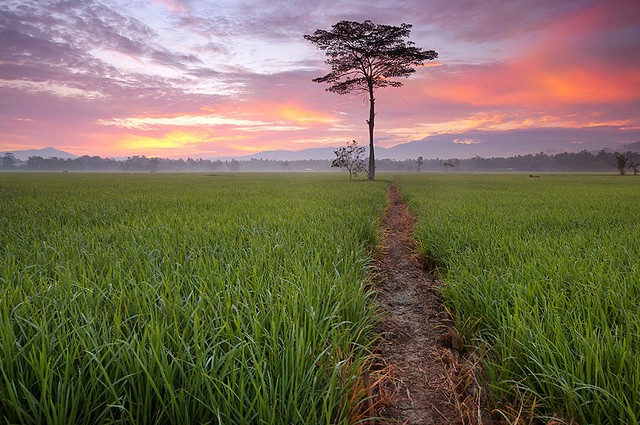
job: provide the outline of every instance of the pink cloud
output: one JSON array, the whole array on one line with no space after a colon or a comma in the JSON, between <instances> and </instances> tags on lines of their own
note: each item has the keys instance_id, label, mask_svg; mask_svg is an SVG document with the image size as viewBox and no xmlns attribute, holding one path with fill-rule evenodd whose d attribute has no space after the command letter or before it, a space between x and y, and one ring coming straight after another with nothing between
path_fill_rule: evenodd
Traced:
<instances>
[{"instance_id":1,"label":"pink cloud","mask_svg":"<svg viewBox=\"0 0 640 425\"><path fill-rule=\"evenodd\" d=\"M635 0L564 2L542 0L534 5L528 0L473 2L432 1L428 8L416 0L401 3L384 0L365 7L356 2L300 2L293 6L289 1L245 1L215 8L206 3L175 0L150 0L156 5L179 14L169 34L145 19L145 8L130 14L137 3L117 9L107 1L72 0L68 9L59 10L45 2L18 9L9 2L0 6L3 48L0 52L0 150L55 145L76 153L121 156L136 154L172 156L226 156L265 150L340 145L349 140L366 141L367 99L331 94L310 79L324 74L323 57L302 39L302 34L328 27L338 19L360 19L365 16L386 23L413 22L417 45L441 51L439 66L422 67L398 89L385 89L377 92L376 138L382 147L437 134L477 130L492 131L546 127L580 128L606 125L629 129L640 127L640 58L637 41L640 37L640 11ZM240 47L246 57L254 49L266 64L235 63L233 55ZM268 53L284 51L281 42L300 50L287 63ZM179 40L182 44L162 44L160 40ZM119 62L122 57L130 58L128 67ZM458 140L474 139L460 134ZM102 58L99 52L114 52Z\"/></svg>"},{"instance_id":2,"label":"pink cloud","mask_svg":"<svg viewBox=\"0 0 640 425\"><path fill-rule=\"evenodd\" d=\"M182 2L178 0L151 0L152 3L164 6L165 7L175 13L185 13L189 11L189 8Z\"/></svg>"}]
</instances>

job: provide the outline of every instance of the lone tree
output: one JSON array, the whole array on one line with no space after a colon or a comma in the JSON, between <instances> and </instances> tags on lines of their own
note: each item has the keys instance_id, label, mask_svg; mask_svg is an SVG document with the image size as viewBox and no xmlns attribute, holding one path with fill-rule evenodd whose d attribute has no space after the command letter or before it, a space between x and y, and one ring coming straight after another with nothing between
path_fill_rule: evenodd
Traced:
<instances>
[{"instance_id":1,"label":"lone tree","mask_svg":"<svg viewBox=\"0 0 640 425\"><path fill-rule=\"evenodd\" d=\"M366 170L365 162L362 158L366 148L364 147L357 146L357 143L354 139L351 143L347 143L346 147L341 147L335 150L336 157L332 162L331 166L334 167L345 168L349 171L350 181L353 175L356 175L361 172L365 172Z\"/></svg>"},{"instance_id":2,"label":"lone tree","mask_svg":"<svg viewBox=\"0 0 640 425\"><path fill-rule=\"evenodd\" d=\"M439 55L433 50L421 50L412 42L404 39L409 37L412 25L404 23L399 26L382 25L366 20L363 22L341 21L333 25L331 31L318 29L311 35L305 35L304 38L312 42L329 56L325 63L331 66L331 72L325 76L313 79L314 82L331 84L326 90L340 94L367 94L369 101L369 118L367 122L369 130L369 162L368 179L373 180L375 176L374 133L375 109L374 89L385 87L399 87L404 84L392 78L407 77L415 72L414 66L422 65L426 61L435 59Z\"/></svg>"}]
</instances>

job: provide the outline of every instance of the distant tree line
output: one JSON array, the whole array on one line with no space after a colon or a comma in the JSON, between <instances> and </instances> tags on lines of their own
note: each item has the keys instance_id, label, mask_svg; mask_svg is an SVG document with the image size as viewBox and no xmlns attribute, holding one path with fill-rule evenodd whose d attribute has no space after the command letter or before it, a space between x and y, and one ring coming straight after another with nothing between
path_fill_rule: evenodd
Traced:
<instances>
[{"instance_id":1,"label":"distant tree line","mask_svg":"<svg viewBox=\"0 0 640 425\"><path fill-rule=\"evenodd\" d=\"M40 156L31 156L25 161L18 160L12 153L6 153L0 159L0 169L18 171L51 171L84 172L94 171L113 172L183 172L240 171L323 171L330 170L331 162L327 160L281 161L276 160L254 159L239 161L234 159L228 160L186 159L174 159L140 156L134 156L123 159L104 158L97 156L83 156L71 159L57 158L59 157L44 158Z\"/></svg>"},{"instance_id":2,"label":"distant tree line","mask_svg":"<svg viewBox=\"0 0 640 425\"><path fill-rule=\"evenodd\" d=\"M624 156L627 160L627 168L634 172L640 162L640 154L635 152L615 153L602 150L597 152L582 151L577 153L570 153L548 154L544 153L521 155L502 158L498 157L485 158L478 156L467 159L424 159L420 157L414 160L399 161L387 160L377 160L377 169L381 171L391 171L464 172L602 172L614 172L618 169L619 157Z\"/></svg>"},{"instance_id":3,"label":"distant tree line","mask_svg":"<svg viewBox=\"0 0 640 425\"><path fill-rule=\"evenodd\" d=\"M288 172L311 171L332 171L332 160L292 160L286 161L259 159L241 160L173 159L139 156L133 156L122 160L92 156L84 156L72 159L48 158L33 156L24 161L15 158L12 153L5 153L0 159L0 169L10 171L48 171L87 172L92 171L125 172L226 172L242 171L247 172L271 171ZM399 161L388 159L380 159L376 161L376 170L384 172L499 172L509 171L532 172L615 172L618 168L621 154L627 161L627 169L635 171L640 163L640 154L632 152L615 153L602 150L598 152L588 152L549 154L543 153L515 156L504 158L483 158L478 156L467 159L425 159L421 157Z\"/></svg>"},{"instance_id":4,"label":"distant tree line","mask_svg":"<svg viewBox=\"0 0 640 425\"><path fill-rule=\"evenodd\" d=\"M542 153L531 155L524 155L507 158L491 158L487 159L478 157L460 161L459 169L463 171L467 169L475 171L503 171L560 172L610 172L616 169L616 153L601 150L597 152L582 151L577 153L562 153L550 155ZM625 156L638 163L639 153L625 152Z\"/></svg>"},{"instance_id":5,"label":"distant tree line","mask_svg":"<svg viewBox=\"0 0 640 425\"><path fill-rule=\"evenodd\" d=\"M584 151L577 153L547 154L543 153L513 156L504 158L498 157L485 158L477 156L469 159L458 159L454 158L444 159L425 159L421 157L401 161L388 159L376 160L377 170L391 172L501 172L614 172L617 168L616 153L603 151L593 152ZM640 154L631 152L623 153L629 160L629 164L640 164ZM629 168L633 171L633 167Z\"/></svg>"}]
</instances>

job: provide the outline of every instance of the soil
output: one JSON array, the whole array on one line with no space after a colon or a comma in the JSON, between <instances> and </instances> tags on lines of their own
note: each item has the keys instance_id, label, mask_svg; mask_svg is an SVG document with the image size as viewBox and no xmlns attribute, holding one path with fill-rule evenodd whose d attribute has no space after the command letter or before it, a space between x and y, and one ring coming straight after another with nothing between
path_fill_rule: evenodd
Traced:
<instances>
[{"instance_id":1,"label":"soil","mask_svg":"<svg viewBox=\"0 0 640 425\"><path fill-rule=\"evenodd\" d=\"M382 219L382 247L376 256L375 261L378 276L375 291L382 317L378 330L384 337L377 351L386 369L387 378L380 389L380 397L377 414L385 419L377 420L376 424L473 424L482 423L471 410L476 410L475 402L469 399L469 375L459 355L447 315L440 298L437 281L424 264L416 250L413 234L415 219L410 213L397 187L392 186L388 193L388 204Z\"/></svg>"}]
</instances>

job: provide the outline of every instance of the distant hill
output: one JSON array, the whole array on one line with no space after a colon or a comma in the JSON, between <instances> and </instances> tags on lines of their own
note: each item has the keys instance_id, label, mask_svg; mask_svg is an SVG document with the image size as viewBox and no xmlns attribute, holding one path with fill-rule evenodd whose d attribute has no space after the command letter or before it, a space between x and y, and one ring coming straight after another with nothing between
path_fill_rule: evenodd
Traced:
<instances>
[{"instance_id":1,"label":"distant hill","mask_svg":"<svg viewBox=\"0 0 640 425\"><path fill-rule=\"evenodd\" d=\"M638 142L626 144L621 147L621 150L626 152L627 151L633 152L640 153L640 141L638 141Z\"/></svg>"},{"instance_id":2,"label":"distant hill","mask_svg":"<svg viewBox=\"0 0 640 425\"><path fill-rule=\"evenodd\" d=\"M265 151L239 157L235 157L235 159L240 160L260 159L267 160L281 160L285 161L329 159L335 156L333 152L336 148L334 147L327 147L325 148L310 148L297 151L283 150L279 150Z\"/></svg>"},{"instance_id":3,"label":"distant hill","mask_svg":"<svg viewBox=\"0 0 640 425\"><path fill-rule=\"evenodd\" d=\"M486 158L497 157L506 157L539 153L554 154L565 152L596 151L604 149L608 151L623 150L640 150L640 142L623 145L619 140L619 131L608 127L582 129L547 128L494 131L473 130L462 133L448 133L429 136L420 140L399 144L389 148L376 146L376 158L398 160L416 159L420 156L426 159L448 159L453 158L466 159L478 156ZM336 146L295 151L282 150L261 152L235 159L242 160L254 159L277 160L333 159ZM360 146L369 146L366 142Z\"/></svg>"},{"instance_id":4,"label":"distant hill","mask_svg":"<svg viewBox=\"0 0 640 425\"><path fill-rule=\"evenodd\" d=\"M334 153L338 146L333 147L312 148L295 151L285 150L281 150L265 151L240 157L235 157L235 159L240 160L260 159L265 160L295 161L306 160L330 160L336 157ZM386 152L386 149L382 147L376 147L376 155L380 158L380 154Z\"/></svg>"},{"instance_id":5,"label":"distant hill","mask_svg":"<svg viewBox=\"0 0 640 425\"><path fill-rule=\"evenodd\" d=\"M79 156L51 147L45 147L47 148L32 150L20 150L0 152L1 156L5 154L5 152L9 152L13 153L15 158L22 161L26 161L30 157L34 156L38 156L44 158L50 158L55 157L63 159L73 159Z\"/></svg>"},{"instance_id":6,"label":"distant hill","mask_svg":"<svg viewBox=\"0 0 640 425\"><path fill-rule=\"evenodd\" d=\"M568 152L611 150L621 149L622 144L619 140L619 134L617 130L606 127L583 129L547 128L489 131L473 130L458 134L449 133L429 136L421 140L398 145L388 149L389 158L398 160L418 157L447 159L452 158L464 159L478 156L486 158L495 157L507 157L540 153L553 154Z\"/></svg>"}]
</instances>

